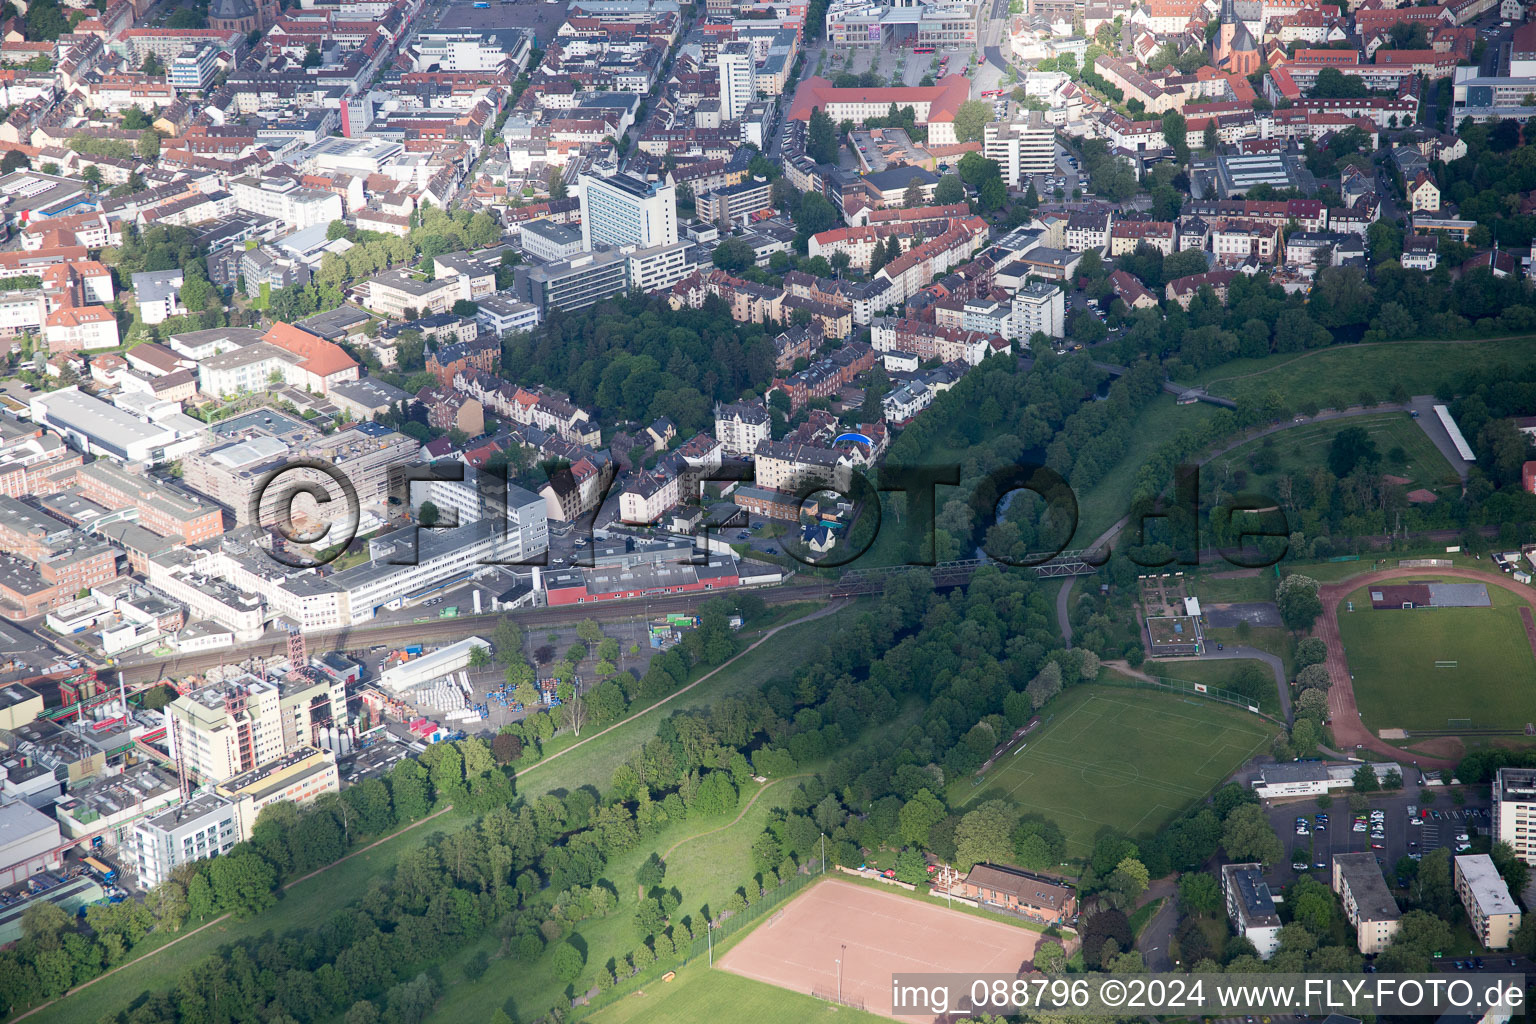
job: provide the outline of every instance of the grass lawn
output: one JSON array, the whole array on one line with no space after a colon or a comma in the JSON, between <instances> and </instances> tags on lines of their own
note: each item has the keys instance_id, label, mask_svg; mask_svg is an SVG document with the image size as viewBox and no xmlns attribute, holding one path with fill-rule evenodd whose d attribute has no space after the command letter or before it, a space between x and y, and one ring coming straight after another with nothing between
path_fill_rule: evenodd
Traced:
<instances>
[{"instance_id":1,"label":"grass lawn","mask_svg":"<svg viewBox=\"0 0 1536 1024\"><path fill-rule=\"evenodd\" d=\"M830 1021L839 1024L888 1024L888 1018L846 1007L841 1007L804 995L707 967L704 963L696 962L682 969L671 983L658 982L595 1013L588 1019L596 1024L670 1024L711 1021L720 1024L757 1024L768 1021L792 1021L807 1024Z\"/></svg>"},{"instance_id":2,"label":"grass lawn","mask_svg":"<svg viewBox=\"0 0 1536 1024\"><path fill-rule=\"evenodd\" d=\"M1206 385L1211 394L1234 398L1259 398L1276 389L1292 409L1310 400L1322 407L1357 404L1361 390L1370 390L1378 401L1386 401L1395 384L1400 384L1411 394L1428 394L1472 361L1485 366L1504 362L1521 367L1536 359L1536 348L1528 337L1474 342L1399 341L1369 345L1346 345L1314 350L1306 353L1277 355L1255 360L1236 360L1193 376L1187 383Z\"/></svg>"},{"instance_id":3,"label":"grass lawn","mask_svg":"<svg viewBox=\"0 0 1536 1024\"><path fill-rule=\"evenodd\" d=\"M1290 633L1282 627L1250 627L1244 634L1236 627L1206 628L1204 632L1208 644L1218 643L1232 645L1241 644L1281 657L1288 680L1295 675L1293 638Z\"/></svg>"},{"instance_id":4,"label":"grass lawn","mask_svg":"<svg viewBox=\"0 0 1536 1024\"><path fill-rule=\"evenodd\" d=\"M190 964L228 943L255 936L317 926L334 912L360 898L373 878L386 875L405 853L422 845L433 833L457 831L473 823L477 816L453 810L290 889L276 908L247 922L225 921L177 944L174 953L148 957L28 1018L41 1024L77 1024L117 1012L142 992L171 987ZM751 654L725 668L693 690L567 754L521 768L516 779L518 794L531 799L555 789L572 789L590 783L606 791L615 767L654 736L661 718L675 710L706 706L721 696L753 690L780 673L792 670L818 654L817 638L835 635L837 623L856 613L852 605L831 617L784 629ZM629 944L635 895L630 889L628 906L602 921L584 923L582 932L621 931ZM628 868L610 867L609 877L628 880L652 847L646 846ZM548 979L548 967L537 965L521 970L530 979ZM671 842L701 827L682 822ZM595 950L615 944L597 933L591 939ZM508 969L508 961L496 961L486 978ZM552 986L539 1010L547 1009L556 994ZM618 945L626 953L631 945Z\"/></svg>"},{"instance_id":5,"label":"grass lawn","mask_svg":"<svg viewBox=\"0 0 1536 1024\"><path fill-rule=\"evenodd\" d=\"M663 857L667 870L663 886L677 889L683 898L679 916L696 915L701 905L719 906L753 871L749 846L764 828L770 811L786 802L797 776L754 786L743 794L742 805L756 796L752 804L715 819L681 821L608 863L603 875L614 883L619 893L618 908L605 918L581 922L575 929L588 949L588 971L580 986L589 987L596 968L633 950L643 938L632 921L640 899L633 875L653 849ZM450 987L428 1020L445 1024L484 1020L510 999L521 1020L543 1011L562 997L563 986L552 978L547 959L528 966L509 958L495 961L481 979Z\"/></svg>"},{"instance_id":6,"label":"grass lawn","mask_svg":"<svg viewBox=\"0 0 1536 1024\"><path fill-rule=\"evenodd\" d=\"M1474 727L1518 727L1536 719L1536 667L1514 596L1489 586L1493 607L1401 610L1372 610L1367 587L1348 595L1356 610L1339 612L1340 635L1355 682L1354 689L1363 722L1370 729L1444 730L1449 719L1471 719ZM1457 661L1455 668L1436 668L1436 661Z\"/></svg>"},{"instance_id":7,"label":"grass lawn","mask_svg":"<svg viewBox=\"0 0 1536 1024\"><path fill-rule=\"evenodd\" d=\"M341 907L361 897L373 879L388 873L407 852L421 847L434 833L455 831L469 825L476 816L453 810L289 889L274 909L247 921L225 920L172 947L172 951L138 960L109 977L27 1018L36 1024L78 1024L83 1021L96 1021L121 1009L143 992L171 988L191 964L229 943L262 935L316 927Z\"/></svg>"},{"instance_id":8,"label":"grass lawn","mask_svg":"<svg viewBox=\"0 0 1536 1024\"><path fill-rule=\"evenodd\" d=\"M1135 910L1128 918L1129 927L1133 937L1139 937L1141 932L1165 902L1165 898L1160 897L1152 900Z\"/></svg>"},{"instance_id":9,"label":"grass lawn","mask_svg":"<svg viewBox=\"0 0 1536 1024\"><path fill-rule=\"evenodd\" d=\"M1406 490L1459 486L1459 476L1409 415L1398 411L1300 425L1272 435L1253 440L1214 460L1207 471L1219 473L1223 468L1247 472L1244 492L1274 498L1278 492L1275 485L1280 476L1326 467L1329 447L1340 430L1363 427L1375 444L1382 473L1409 479ZM1251 468L1254 457L1266 449L1276 457L1274 470L1260 475Z\"/></svg>"},{"instance_id":10,"label":"grass lawn","mask_svg":"<svg viewBox=\"0 0 1536 1024\"><path fill-rule=\"evenodd\" d=\"M1086 684L1069 689L1044 709L1046 721L1017 751L1005 755L982 780L963 778L951 785L948 795L951 806L972 805L998 796L1010 799L1027 812L1037 812L1059 823L1067 836L1067 856L1080 859L1089 852L1097 832L1108 825L1134 836L1148 834L1164 826L1192 802L1204 796L1242 762L1269 743L1273 727L1249 714L1212 702L1149 691Z\"/></svg>"},{"instance_id":11,"label":"grass lawn","mask_svg":"<svg viewBox=\"0 0 1536 1024\"><path fill-rule=\"evenodd\" d=\"M1268 664L1254 659L1157 661L1150 659L1141 666L1148 674L1202 684L1214 688L1230 689L1228 683L1243 666L1257 666L1270 683L1261 696L1259 705L1262 711L1277 715L1280 711L1278 693L1273 683L1273 674Z\"/></svg>"},{"instance_id":12,"label":"grass lawn","mask_svg":"<svg viewBox=\"0 0 1536 1024\"><path fill-rule=\"evenodd\" d=\"M1077 495L1079 503L1079 526L1069 547L1078 548L1089 544L1129 511L1131 494L1137 471L1157 449L1184 429L1196 426L1217 413L1217 408L1207 403L1179 406L1172 394L1162 394L1145 407L1138 416L1131 438L1122 458L1099 483Z\"/></svg>"},{"instance_id":13,"label":"grass lawn","mask_svg":"<svg viewBox=\"0 0 1536 1024\"><path fill-rule=\"evenodd\" d=\"M1253 576L1233 578L1217 578L1212 574L1196 576L1188 584L1190 592L1197 596L1203 605L1245 602L1265 602L1273 600L1275 581L1272 571L1266 569Z\"/></svg>"},{"instance_id":14,"label":"grass lawn","mask_svg":"<svg viewBox=\"0 0 1536 1024\"><path fill-rule=\"evenodd\" d=\"M553 790L571 790L590 784L605 792L610 788L613 771L654 736L663 718L677 711L707 707L722 697L755 691L771 679L794 671L819 654L821 639L836 635L839 624L848 622L859 613L857 605L851 605L830 616L800 625L787 627L750 654L716 673L708 682L660 706L656 713L646 713L616 728L600 738L550 762L549 758L520 769L517 776L517 792L530 800Z\"/></svg>"}]
</instances>

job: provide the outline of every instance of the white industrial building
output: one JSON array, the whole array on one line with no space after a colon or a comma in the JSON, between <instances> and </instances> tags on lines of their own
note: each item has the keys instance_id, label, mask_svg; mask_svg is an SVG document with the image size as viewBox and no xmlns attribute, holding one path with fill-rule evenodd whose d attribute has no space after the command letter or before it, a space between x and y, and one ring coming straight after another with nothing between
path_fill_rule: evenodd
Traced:
<instances>
[{"instance_id":1,"label":"white industrial building","mask_svg":"<svg viewBox=\"0 0 1536 1024\"><path fill-rule=\"evenodd\" d=\"M22 801L0 805L0 888L9 888L40 872L58 869L61 865L60 848L62 842L59 824L52 818Z\"/></svg>"},{"instance_id":2,"label":"white industrial building","mask_svg":"<svg viewBox=\"0 0 1536 1024\"><path fill-rule=\"evenodd\" d=\"M139 883L146 888L152 888L169 877L176 866L228 852L241 838L236 808L229 800L212 793L204 793L159 814L136 823L128 852L136 860Z\"/></svg>"},{"instance_id":3,"label":"white industrial building","mask_svg":"<svg viewBox=\"0 0 1536 1024\"><path fill-rule=\"evenodd\" d=\"M109 456L121 462L151 464L172 461L198 448L204 441L204 425L180 412L173 404L167 415L155 420L142 419L121 408L79 391L76 385L34 397L30 404L33 422L58 429L79 450L92 454Z\"/></svg>"},{"instance_id":4,"label":"white industrial building","mask_svg":"<svg viewBox=\"0 0 1536 1024\"><path fill-rule=\"evenodd\" d=\"M451 674L467 667L473 650L478 647L489 651L491 647L489 642L477 636L471 636L463 640L413 660L401 663L386 670L381 674L381 683L385 689L397 693Z\"/></svg>"}]
</instances>

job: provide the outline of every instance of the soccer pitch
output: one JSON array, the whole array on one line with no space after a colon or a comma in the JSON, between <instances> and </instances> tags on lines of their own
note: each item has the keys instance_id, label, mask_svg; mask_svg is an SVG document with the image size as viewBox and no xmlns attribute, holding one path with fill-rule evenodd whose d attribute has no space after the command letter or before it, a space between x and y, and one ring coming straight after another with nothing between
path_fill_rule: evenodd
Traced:
<instances>
[{"instance_id":1,"label":"soccer pitch","mask_svg":"<svg viewBox=\"0 0 1536 1024\"><path fill-rule=\"evenodd\" d=\"M1155 833L1196 800L1204 796L1248 758L1266 749L1278 727L1251 714L1210 700L1142 690L1090 685L1071 688L1042 710L1048 720L992 766L979 784L971 776L956 781L949 789L950 804L969 806L994 797L1006 797L1027 813L1038 813L1057 822L1066 834L1068 858L1086 857L1099 831L1107 826L1135 837Z\"/></svg>"},{"instance_id":2,"label":"soccer pitch","mask_svg":"<svg viewBox=\"0 0 1536 1024\"><path fill-rule=\"evenodd\" d=\"M1536 719L1536 666L1518 608L1514 603L1500 603L1501 594L1493 593L1494 607L1373 610L1357 591L1353 613L1341 607L1338 613L1339 634L1353 682L1357 706L1364 724L1373 732L1389 728L1424 731L1453 729L1452 721L1463 720L1468 728L1520 728Z\"/></svg>"}]
</instances>

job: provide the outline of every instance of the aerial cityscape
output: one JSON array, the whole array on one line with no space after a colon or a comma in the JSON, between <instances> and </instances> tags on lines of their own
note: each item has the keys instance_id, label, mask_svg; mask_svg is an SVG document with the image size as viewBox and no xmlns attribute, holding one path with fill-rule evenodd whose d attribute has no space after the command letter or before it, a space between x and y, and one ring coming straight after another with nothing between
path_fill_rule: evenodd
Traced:
<instances>
[{"instance_id":1,"label":"aerial cityscape","mask_svg":"<svg viewBox=\"0 0 1536 1024\"><path fill-rule=\"evenodd\" d=\"M1536 4L1510 0L437 0L9 0L0 19L0 1020L55 1024L737 1024L788 1022L1303 1024L1505 1024L1522 1016L1536 962L1536 642Z\"/></svg>"}]
</instances>

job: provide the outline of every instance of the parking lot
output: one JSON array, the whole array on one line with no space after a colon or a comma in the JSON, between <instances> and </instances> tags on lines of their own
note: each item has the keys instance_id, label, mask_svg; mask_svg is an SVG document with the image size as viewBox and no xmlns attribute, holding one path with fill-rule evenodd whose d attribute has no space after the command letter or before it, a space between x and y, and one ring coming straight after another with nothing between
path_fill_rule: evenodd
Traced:
<instances>
[{"instance_id":1,"label":"parking lot","mask_svg":"<svg viewBox=\"0 0 1536 1024\"><path fill-rule=\"evenodd\" d=\"M1426 806L1416 785L1399 792L1371 796L1364 811L1352 811L1347 793L1336 794L1326 809L1318 807L1315 798L1267 802L1267 813L1288 854L1305 853L1309 871L1321 878L1331 871L1331 855L1346 852L1373 852L1383 865L1390 884L1395 882L1392 868L1400 858L1445 847L1455 852L1458 834L1466 834L1470 839L1490 828L1488 792L1468 791L1466 804L1458 807L1444 788L1426 791L1436 793L1436 799ZM1275 866L1267 876L1272 885L1287 885L1298 873L1287 863ZM1372 810L1382 811L1382 837L1373 841L1369 817ZM1431 814L1418 825L1409 825L1409 805ZM1306 816L1308 834L1297 835L1296 818ZM1366 829L1355 832L1354 821L1356 814L1366 815ZM1324 829L1317 828L1317 815L1326 814L1329 819Z\"/></svg>"}]
</instances>

